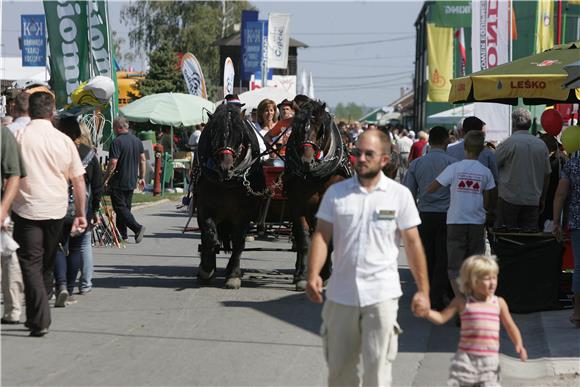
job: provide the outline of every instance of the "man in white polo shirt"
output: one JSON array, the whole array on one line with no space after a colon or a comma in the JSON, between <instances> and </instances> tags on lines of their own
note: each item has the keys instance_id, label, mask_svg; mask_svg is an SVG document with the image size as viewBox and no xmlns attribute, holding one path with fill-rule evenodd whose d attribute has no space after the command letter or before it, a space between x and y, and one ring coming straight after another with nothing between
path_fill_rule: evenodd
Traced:
<instances>
[{"instance_id":1,"label":"man in white polo shirt","mask_svg":"<svg viewBox=\"0 0 580 387\"><path fill-rule=\"evenodd\" d=\"M400 331L397 322L398 300L402 293L399 278L397 260L401 236L404 242L409 265L418 287L412 302L413 313L422 318L430 309L429 288L425 256L417 228L420 220L411 192L404 186L386 177L380 170L388 163L391 145L389 138L379 130L370 130L359 136L356 151L356 176L331 186L325 194L317 214L318 222L312 241L308 264L307 296L313 301L321 304L323 283L319 274L325 260L329 243L332 238L334 246L334 269L327 288L327 297L322 314L323 323L321 330L327 363L329 369L328 384L358 386L361 380L357 370L359 359L362 352L362 385L386 386L391 385L391 366L397 354L397 336Z\"/></svg>"}]
</instances>

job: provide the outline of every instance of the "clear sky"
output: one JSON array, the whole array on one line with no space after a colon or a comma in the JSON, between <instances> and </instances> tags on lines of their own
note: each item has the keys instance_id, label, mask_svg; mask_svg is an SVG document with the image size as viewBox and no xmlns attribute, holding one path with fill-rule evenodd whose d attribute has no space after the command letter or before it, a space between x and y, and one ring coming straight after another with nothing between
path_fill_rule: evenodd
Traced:
<instances>
[{"instance_id":1,"label":"clear sky","mask_svg":"<svg viewBox=\"0 0 580 387\"><path fill-rule=\"evenodd\" d=\"M418 1L332 1L310 2L303 1L283 2L250 1L260 12L260 19L266 19L270 12L287 13L291 14L291 36L309 45L308 49L300 49L298 55L298 71L312 72L316 96L333 106L340 102L353 102L370 106L383 106L400 97L400 87L411 87L414 68L415 38L414 23L424 2ZM42 1L23 1L3 0L2 33L6 37L20 30L20 18L16 15L26 13L43 13ZM111 28L115 30L122 36L127 34L128 28L120 23L120 10L129 2L123 1L111 1L109 7ZM19 55L17 46L3 39L2 55Z\"/></svg>"}]
</instances>

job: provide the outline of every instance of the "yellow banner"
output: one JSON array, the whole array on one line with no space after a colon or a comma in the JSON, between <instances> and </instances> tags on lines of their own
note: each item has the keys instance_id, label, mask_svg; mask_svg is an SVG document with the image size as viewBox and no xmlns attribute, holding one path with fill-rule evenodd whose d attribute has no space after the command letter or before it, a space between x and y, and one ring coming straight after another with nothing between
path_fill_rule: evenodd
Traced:
<instances>
[{"instance_id":1,"label":"yellow banner","mask_svg":"<svg viewBox=\"0 0 580 387\"><path fill-rule=\"evenodd\" d=\"M453 78L453 28L443 27L436 27L435 24L427 24L428 54L429 85L427 101L432 102L447 102L450 94L451 86L450 79Z\"/></svg>"},{"instance_id":2,"label":"yellow banner","mask_svg":"<svg viewBox=\"0 0 580 387\"><path fill-rule=\"evenodd\" d=\"M542 52L554 46L554 0L538 0L536 23L536 34L535 45L536 53Z\"/></svg>"}]
</instances>

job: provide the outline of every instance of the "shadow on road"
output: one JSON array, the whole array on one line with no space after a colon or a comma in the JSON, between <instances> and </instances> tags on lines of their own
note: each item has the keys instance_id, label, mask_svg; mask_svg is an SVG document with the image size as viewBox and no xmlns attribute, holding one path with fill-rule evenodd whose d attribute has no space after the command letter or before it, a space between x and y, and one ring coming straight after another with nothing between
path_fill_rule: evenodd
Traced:
<instances>
[{"instance_id":1,"label":"shadow on road","mask_svg":"<svg viewBox=\"0 0 580 387\"><path fill-rule=\"evenodd\" d=\"M176 217L187 219L190 216L185 212L165 212L161 213L154 213L146 215L148 216L155 216L167 218Z\"/></svg>"},{"instance_id":2,"label":"shadow on road","mask_svg":"<svg viewBox=\"0 0 580 387\"><path fill-rule=\"evenodd\" d=\"M315 334L319 334L320 326L322 321L321 316L322 305L313 303L309 301L304 293L296 293L278 299L265 301L226 301L221 303L226 307L239 308L248 308L253 309L280 320Z\"/></svg>"},{"instance_id":3,"label":"shadow on road","mask_svg":"<svg viewBox=\"0 0 580 387\"><path fill-rule=\"evenodd\" d=\"M97 288L117 288L140 287L175 288L179 290L198 287L195 278L196 271L193 267L179 266L143 266L116 265L112 266L95 266L95 273L100 273L100 278L93 278L93 286Z\"/></svg>"}]
</instances>

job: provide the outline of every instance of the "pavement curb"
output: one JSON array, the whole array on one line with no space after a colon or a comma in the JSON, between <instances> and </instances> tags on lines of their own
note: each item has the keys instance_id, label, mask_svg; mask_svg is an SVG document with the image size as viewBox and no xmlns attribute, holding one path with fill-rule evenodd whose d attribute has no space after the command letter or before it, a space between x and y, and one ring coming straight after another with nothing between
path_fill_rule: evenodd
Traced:
<instances>
[{"instance_id":1,"label":"pavement curb","mask_svg":"<svg viewBox=\"0 0 580 387\"><path fill-rule=\"evenodd\" d=\"M502 374L511 377L523 379L536 379L544 377L551 377L565 375L580 375L580 363L578 358L542 358L529 360L523 363L519 360L502 354L500 357L500 362Z\"/></svg>"},{"instance_id":2,"label":"pavement curb","mask_svg":"<svg viewBox=\"0 0 580 387\"><path fill-rule=\"evenodd\" d=\"M132 211L156 206L162 204L171 202L171 200L169 199L161 199L161 200L153 202L143 203L138 204L132 207Z\"/></svg>"}]
</instances>

